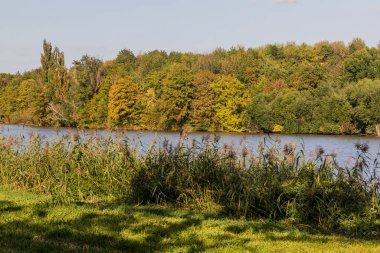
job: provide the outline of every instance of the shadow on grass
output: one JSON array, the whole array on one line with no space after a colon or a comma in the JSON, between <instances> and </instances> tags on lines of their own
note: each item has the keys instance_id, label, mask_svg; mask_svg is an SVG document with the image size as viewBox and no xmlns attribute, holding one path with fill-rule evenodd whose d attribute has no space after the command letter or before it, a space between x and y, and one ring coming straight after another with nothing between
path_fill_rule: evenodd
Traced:
<instances>
[{"instance_id":1,"label":"shadow on grass","mask_svg":"<svg viewBox=\"0 0 380 253\"><path fill-rule=\"evenodd\" d=\"M180 240L173 240L173 243L166 243L165 239L176 236L190 227L200 225L201 220L188 215L174 215L175 211L149 207L130 207L126 206L123 212L102 213L100 209L93 206L86 209L75 219L60 219L48 218L52 206L35 205L19 206L10 201L0 201L0 217L5 215L9 218L0 222L0 246L1 252L122 252L144 252L165 251L170 247L178 246L187 248L191 252L201 251L205 249L201 240L195 234ZM133 235L141 235L136 239L128 239L121 235L124 230ZM170 221L163 222L164 218L176 217L176 221ZM147 223L143 219L153 219L153 222ZM92 208L96 211L91 212Z\"/></svg>"},{"instance_id":2,"label":"shadow on grass","mask_svg":"<svg viewBox=\"0 0 380 253\"><path fill-rule=\"evenodd\" d=\"M285 241L303 242L314 243L326 243L330 240L326 238L315 237L305 234L300 235L292 233L290 233L286 235L277 235L273 233L267 233L265 237L267 240L276 241L280 241L278 242ZM349 241L348 238L347 241Z\"/></svg>"},{"instance_id":3,"label":"shadow on grass","mask_svg":"<svg viewBox=\"0 0 380 253\"><path fill-rule=\"evenodd\" d=\"M0 246L1 252L158 252L165 252L175 248L181 252L201 252L209 248L222 247L227 247L232 244L237 245L244 250L253 252L257 249L248 246L250 239L244 237L240 238L239 235L246 232L253 233L263 233L265 240L276 242L288 241L325 243L329 240L302 233L285 233L280 235L276 232L289 231L289 227L277 223L263 222L229 221L227 226L219 227L224 221L219 222L220 214L202 214L165 208L147 206L135 207L111 203L71 205L62 210L60 206L56 206L46 203L19 205L10 201L0 201L0 217L4 218L0 223ZM206 245L202 234L202 221L213 220L221 233L211 237L215 243ZM65 219L70 213L74 212L78 214Z\"/></svg>"},{"instance_id":4,"label":"shadow on grass","mask_svg":"<svg viewBox=\"0 0 380 253\"><path fill-rule=\"evenodd\" d=\"M264 232L264 233L269 231L274 232L283 232L289 230L289 227L272 222L262 222L258 223L252 223L236 224L230 225L225 228L226 231L236 234L240 234L248 231L253 233Z\"/></svg>"},{"instance_id":5,"label":"shadow on grass","mask_svg":"<svg viewBox=\"0 0 380 253\"><path fill-rule=\"evenodd\" d=\"M21 210L22 208L23 207L14 204L13 202L9 201L0 201L0 212L16 212Z\"/></svg>"}]
</instances>

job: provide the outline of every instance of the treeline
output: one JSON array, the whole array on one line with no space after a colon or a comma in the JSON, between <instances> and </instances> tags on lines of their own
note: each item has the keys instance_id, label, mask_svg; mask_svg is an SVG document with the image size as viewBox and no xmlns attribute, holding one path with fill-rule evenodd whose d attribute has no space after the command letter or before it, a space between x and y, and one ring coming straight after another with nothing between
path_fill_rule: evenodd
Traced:
<instances>
[{"instance_id":1,"label":"treeline","mask_svg":"<svg viewBox=\"0 0 380 253\"><path fill-rule=\"evenodd\" d=\"M0 74L0 122L7 123L53 126L68 126L90 128L118 128L155 130L280 132L289 133L370 134L380 130L380 49L368 47L362 39L354 39L349 45L339 42L321 42L314 45L288 43L268 45L263 47L246 49L239 47L228 50L217 49L211 53L205 54L154 51L139 55L135 55L128 49L121 50L114 61L105 61L85 55L80 60L74 61L70 69L66 68L64 55L59 49L44 40L40 68L21 74Z\"/></svg>"}]
</instances>

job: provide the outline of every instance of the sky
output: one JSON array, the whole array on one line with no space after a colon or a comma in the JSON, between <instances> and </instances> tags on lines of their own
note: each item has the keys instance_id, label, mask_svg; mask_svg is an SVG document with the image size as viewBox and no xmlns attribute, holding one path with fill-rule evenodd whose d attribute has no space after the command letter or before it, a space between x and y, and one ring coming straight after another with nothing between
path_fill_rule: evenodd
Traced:
<instances>
[{"instance_id":1,"label":"sky","mask_svg":"<svg viewBox=\"0 0 380 253\"><path fill-rule=\"evenodd\" d=\"M0 0L0 72L12 73L26 71L39 67L43 40L46 39L65 53L67 67L85 54L106 60L113 59L121 49L127 48L138 54L157 49L171 51L206 53L220 47L228 49L234 46L257 47L271 43L304 42L311 44L324 40L349 42L356 37L361 37L370 46L376 46L380 39L380 0Z\"/></svg>"}]
</instances>

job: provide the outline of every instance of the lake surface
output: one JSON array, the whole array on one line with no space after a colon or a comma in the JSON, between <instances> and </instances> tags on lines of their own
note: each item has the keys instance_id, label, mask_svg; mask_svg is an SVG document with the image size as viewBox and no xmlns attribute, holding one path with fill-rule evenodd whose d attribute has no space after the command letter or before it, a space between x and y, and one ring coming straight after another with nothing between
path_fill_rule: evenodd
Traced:
<instances>
[{"instance_id":1,"label":"lake surface","mask_svg":"<svg viewBox=\"0 0 380 253\"><path fill-rule=\"evenodd\" d=\"M312 157L317 147L323 147L326 154L335 153L339 163L350 164L357 153L355 146L356 143L366 143L369 147L369 156L373 159L380 156L380 138L373 136L341 136L319 135L281 135L275 134L271 135L242 133L217 133L216 135L220 136L220 145L228 144L233 146L238 150L244 147L255 152L259 144L265 141L267 146L271 146L275 144L280 145L291 143L298 145L299 147L303 146L308 157ZM155 140L159 146L166 139L175 145L181 138L179 133L173 132L128 131L90 130L78 130L74 128L59 128L59 129L43 127L30 127L15 125L0 125L0 135L5 136L23 136L27 142L31 134L36 133L43 137L45 141L49 141L69 135L77 133L83 138L87 138L91 136L95 136L127 139L131 145L138 145L143 150L148 149ZM190 144L194 140L201 141L203 137L209 135L213 137L214 133L199 132L197 133L190 133L187 140Z\"/></svg>"}]
</instances>

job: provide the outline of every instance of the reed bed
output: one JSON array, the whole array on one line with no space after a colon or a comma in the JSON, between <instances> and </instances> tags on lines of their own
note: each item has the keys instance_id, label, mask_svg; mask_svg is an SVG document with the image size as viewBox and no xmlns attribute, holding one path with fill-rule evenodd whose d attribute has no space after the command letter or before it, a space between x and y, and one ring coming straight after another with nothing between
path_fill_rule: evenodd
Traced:
<instances>
[{"instance_id":1,"label":"reed bed","mask_svg":"<svg viewBox=\"0 0 380 253\"><path fill-rule=\"evenodd\" d=\"M316 148L315 158L308 158L303 149L291 144L267 146L264 141L257 150L248 150L243 147L237 150L230 146L220 144L218 137L204 137L201 142L191 142L183 140L176 144L165 141L160 145L154 145L142 154L137 147L131 147L126 140L106 138L92 138L82 139L76 135L49 142L43 141L40 136L34 135L27 139L0 137L0 187L16 190L26 190L51 195L56 203L83 202L96 202L104 200L114 200L137 204L146 204L173 205L187 208L210 209L217 209L225 214L237 217L254 218L285 219L326 231L340 232L349 235L380 236L380 190L379 163L376 158L368 157L368 146L364 144L356 144L357 155L352 166L342 166L337 163L334 154L325 154L324 148Z\"/></svg>"}]
</instances>

